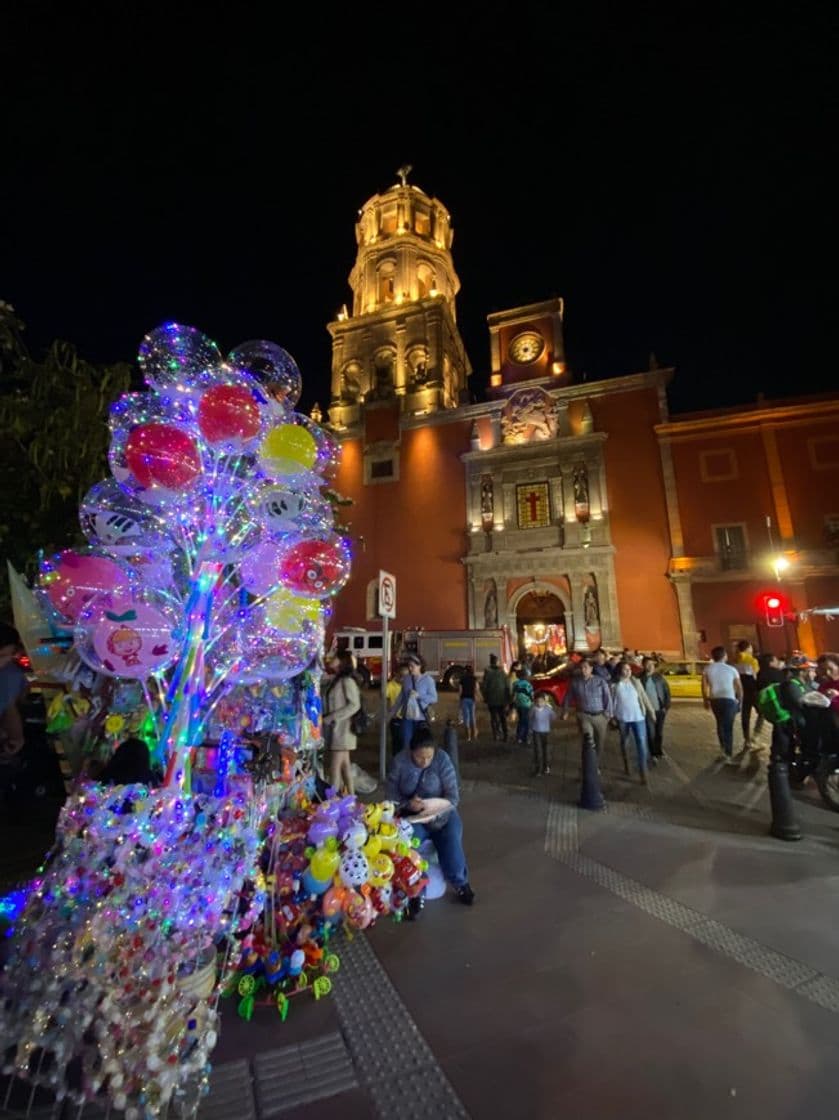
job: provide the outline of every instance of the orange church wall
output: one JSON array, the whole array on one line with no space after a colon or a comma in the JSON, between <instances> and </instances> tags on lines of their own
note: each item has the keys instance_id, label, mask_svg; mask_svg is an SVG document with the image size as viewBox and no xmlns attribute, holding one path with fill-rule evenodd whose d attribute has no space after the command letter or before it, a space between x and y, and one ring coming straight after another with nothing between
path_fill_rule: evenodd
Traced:
<instances>
[{"instance_id":1,"label":"orange church wall","mask_svg":"<svg viewBox=\"0 0 839 1120\"><path fill-rule=\"evenodd\" d=\"M715 645L730 646L730 626L752 626L756 628L759 649L782 654L805 644L806 633L790 621L782 628L766 627L760 603L761 596L776 586L771 579L763 582L754 580L726 582L694 583L693 588L693 600L697 629L705 633L706 641L701 643L701 651L705 657ZM788 589L781 593L788 595L791 606L801 608L801 596ZM813 649L806 649L810 655Z\"/></svg>"},{"instance_id":2,"label":"orange church wall","mask_svg":"<svg viewBox=\"0 0 839 1120\"><path fill-rule=\"evenodd\" d=\"M807 549L822 549L827 547L825 532L825 515L839 516L839 433L835 420L781 427L776 430L776 438L791 515L794 535L797 547Z\"/></svg>"},{"instance_id":3,"label":"orange church wall","mask_svg":"<svg viewBox=\"0 0 839 1120\"><path fill-rule=\"evenodd\" d=\"M823 616L809 616L813 639L813 649L806 651L813 655L829 651L839 652L839 613L832 622ZM806 580L807 605L811 607L839 607L839 577L822 577Z\"/></svg>"},{"instance_id":4,"label":"orange church wall","mask_svg":"<svg viewBox=\"0 0 839 1120\"><path fill-rule=\"evenodd\" d=\"M615 567L621 630L624 643L635 648L676 652L682 648L682 641L675 593L667 578L671 551L660 456L653 426L660 420L656 389L594 397L591 401L595 430L605 430L609 434L604 446L610 526L615 550Z\"/></svg>"},{"instance_id":5,"label":"orange church wall","mask_svg":"<svg viewBox=\"0 0 839 1120\"><path fill-rule=\"evenodd\" d=\"M685 554L691 556L711 556L716 552L712 525L745 524L748 549L753 552L768 548L765 518L775 514L763 443L759 433L731 432L721 436L675 441L671 444ZM737 477L709 482L709 476L727 473L726 464Z\"/></svg>"},{"instance_id":6,"label":"orange church wall","mask_svg":"<svg viewBox=\"0 0 839 1120\"><path fill-rule=\"evenodd\" d=\"M402 430L400 443L399 482L364 485L362 449L358 440L346 441L335 489L355 502L342 515L353 539L354 555L352 579L336 601L333 626L367 626L367 586L383 568L397 577L397 628L420 626L436 629L467 627L466 571L460 560L465 551L466 506L463 467L459 457L468 447L469 424L463 422Z\"/></svg>"},{"instance_id":7,"label":"orange church wall","mask_svg":"<svg viewBox=\"0 0 839 1120\"><path fill-rule=\"evenodd\" d=\"M370 444L380 441L395 442L399 437L399 407L397 403L389 405L368 406L365 410L365 434L366 442Z\"/></svg>"}]
</instances>

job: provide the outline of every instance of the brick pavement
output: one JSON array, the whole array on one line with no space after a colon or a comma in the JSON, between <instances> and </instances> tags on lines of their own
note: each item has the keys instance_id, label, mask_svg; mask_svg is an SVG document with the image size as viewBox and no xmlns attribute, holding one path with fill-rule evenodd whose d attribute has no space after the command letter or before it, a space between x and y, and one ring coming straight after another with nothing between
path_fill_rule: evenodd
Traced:
<instances>
[{"instance_id":1,"label":"brick pavement","mask_svg":"<svg viewBox=\"0 0 839 1120\"><path fill-rule=\"evenodd\" d=\"M671 758L656 769L647 788L625 778L616 743L611 743L602 767L608 810L594 815L577 809L578 741L571 723L557 729L554 772L548 779L529 778L529 753L480 742L463 747L465 838L478 901L471 911L444 899L430 904L412 927L382 923L348 949L333 1000L298 1005L284 1026L268 1013L246 1026L227 1013L216 1058L215 1088L202 1113L209 1120L230 1116L343 1117L604 1117L760 1117L765 1120L802 1116L817 1120L835 1116L839 965L834 963L839 904L839 817L823 809L815 791L795 794L805 841L787 845L769 838L764 766L750 757L739 769L718 767L711 719L698 704L675 704L665 745ZM372 742L363 744L358 759L367 767L376 760ZM437 713L443 719L453 700L445 696Z\"/></svg>"}]
</instances>

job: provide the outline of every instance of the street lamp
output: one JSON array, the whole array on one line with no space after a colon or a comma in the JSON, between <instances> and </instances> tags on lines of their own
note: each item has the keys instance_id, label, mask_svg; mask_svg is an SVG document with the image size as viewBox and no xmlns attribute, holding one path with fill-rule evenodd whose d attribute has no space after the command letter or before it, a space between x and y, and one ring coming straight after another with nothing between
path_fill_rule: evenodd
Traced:
<instances>
[{"instance_id":1,"label":"street lamp","mask_svg":"<svg viewBox=\"0 0 839 1120\"><path fill-rule=\"evenodd\" d=\"M782 573L786 571L790 568L790 560L782 553L775 551L775 546L772 529L772 519L768 514L766 517L766 524L771 556L770 562L777 581L782 579Z\"/></svg>"}]
</instances>

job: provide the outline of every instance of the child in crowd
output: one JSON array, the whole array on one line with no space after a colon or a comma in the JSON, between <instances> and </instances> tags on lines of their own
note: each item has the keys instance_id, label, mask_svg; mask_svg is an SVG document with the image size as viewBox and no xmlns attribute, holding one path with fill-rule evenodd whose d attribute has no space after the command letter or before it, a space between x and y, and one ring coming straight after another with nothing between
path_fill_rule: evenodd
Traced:
<instances>
[{"instance_id":1,"label":"child in crowd","mask_svg":"<svg viewBox=\"0 0 839 1120\"><path fill-rule=\"evenodd\" d=\"M550 775L550 763L551 759L549 743L548 739L554 714L545 693L541 692L536 694L534 707L530 710L530 726L533 736L533 775Z\"/></svg>"}]
</instances>

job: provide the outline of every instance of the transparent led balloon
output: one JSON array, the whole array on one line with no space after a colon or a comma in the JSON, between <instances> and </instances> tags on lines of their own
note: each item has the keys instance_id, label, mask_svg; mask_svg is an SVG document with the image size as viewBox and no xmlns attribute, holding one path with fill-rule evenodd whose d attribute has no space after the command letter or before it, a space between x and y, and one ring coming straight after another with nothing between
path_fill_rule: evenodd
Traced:
<instances>
[{"instance_id":1,"label":"transparent led balloon","mask_svg":"<svg viewBox=\"0 0 839 1120\"><path fill-rule=\"evenodd\" d=\"M334 533L324 538L304 539L288 544L283 548L279 566L279 578L284 587L301 596L322 599L336 595L350 578L351 554L348 541Z\"/></svg>"},{"instance_id":2,"label":"transparent led balloon","mask_svg":"<svg viewBox=\"0 0 839 1120\"><path fill-rule=\"evenodd\" d=\"M101 592L110 590L114 586L129 585L134 576L125 564L114 559L101 550L85 549L68 549L48 559L43 560L40 567L39 584L56 618L65 625L75 623L87 603Z\"/></svg>"},{"instance_id":3,"label":"transparent led balloon","mask_svg":"<svg viewBox=\"0 0 839 1120\"><path fill-rule=\"evenodd\" d=\"M168 668L178 655L181 636L179 632L181 609L177 602L157 589L122 586L96 595L86 604L77 621L74 637L76 649L84 661L97 671L115 677L143 680Z\"/></svg>"},{"instance_id":4,"label":"transparent led balloon","mask_svg":"<svg viewBox=\"0 0 839 1120\"><path fill-rule=\"evenodd\" d=\"M125 492L114 479L107 479L92 486L80 505L80 524L83 532L91 545L98 546L129 556L147 546L163 547L167 534L165 521L157 517L153 510Z\"/></svg>"},{"instance_id":5,"label":"transparent led balloon","mask_svg":"<svg viewBox=\"0 0 839 1120\"><path fill-rule=\"evenodd\" d=\"M254 515L268 535L275 539L282 539L294 535L322 535L332 528L333 522L332 504L316 489L299 488L288 483L267 481L255 488L249 500Z\"/></svg>"},{"instance_id":6,"label":"transparent led balloon","mask_svg":"<svg viewBox=\"0 0 839 1120\"><path fill-rule=\"evenodd\" d=\"M124 490L144 503L160 508L182 504L185 495L194 495L204 478L206 449L198 427L189 408L182 403L158 394L130 394L114 403L110 415L111 441L109 459L114 476Z\"/></svg>"},{"instance_id":7,"label":"transparent led balloon","mask_svg":"<svg viewBox=\"0 0 839 1120\"><path fill-rule=\"evenodd\" d=\"M318 474L327 479L333 479L340 463L341 451L339 441L325 429L303 414L295 414L294 422L308 432L314 441L316 449L314 468Z\"/></svg>"},{"instance_id":8,"label":"transparent led balloon","mask_svg":"<svg viewBox=\"0 0 839 1120\"><path fill-rule=\"evenodd\" d=\"M189 389L213 384L222 365L222 356L216 344L207 336L195 328L171 322L150 331L144 338L138 353L138 362L147 384L154 389Z\"/></svg>"},{"instance_id":9,"label":"transparent led balloon","mask_svg":"<svg viewBox=\"0 0 839 1120\"><path fill-rule=\"evenodd\" d=\"M273 342L266 340L254 340L238 345L228 356L228 364L235 370L251 377L262 385L272 397L293 409L299 400L302 389L302 378L297 364L288 352Z\"/></svg>"},{"instance_id":10,"label":"transparent led balloon","mask_svg":"<svg viewBox=\"0 0 839 1120\"><path fill-rule=\"evenodd\" d=\"M111 407L109 461L113 478L94 486L81 505L81 524L97 553L89 559L64 558L45 566L42 590L54 617L66 627L79 621L75 637L84 660L101 671L139 680L150 674L161 684L161 751L166 760L165 784L189 790L191 749L200 743L210 713L234 684L249 681L283 681L313 663L321 649L330 600L348 580L350 559L349 546L334 530L333 504L322 493L337 464L338 444L329 433L293 411L301 390L300 372L290 355L274 343L256 340L234 349L226 362L213 342L197 329L171 322L148 333L140 349L140 363L149 391L125 394Z\"/></svg>"},{"instance_id":11,"label":"transparent led balloon","mask_svg":"<svg viewBox=\"0 0 839 1120\"><path fill-rule=\"evenodd\" d=\"M284 423L270 429L259 446L258 453L261 468L269 478L292 485L310 488L318 484L321 479L317 473L318 455L318 445L311 433L304 427L296 423Z\"/></svg>"},{"instance_id":12,"label":"transparent led balloon","mask_svg":"<svg viewBox=\"0 0 839 1120\"><path fill-rule=\"evenodd\" d=\"M202 393L197 404L197 425L206 443L214 451L234 453L256 447L260 443L276 413L268 408L266 399L254 385L221 383L211 387Z\"/></svg>"}]
</instances>

